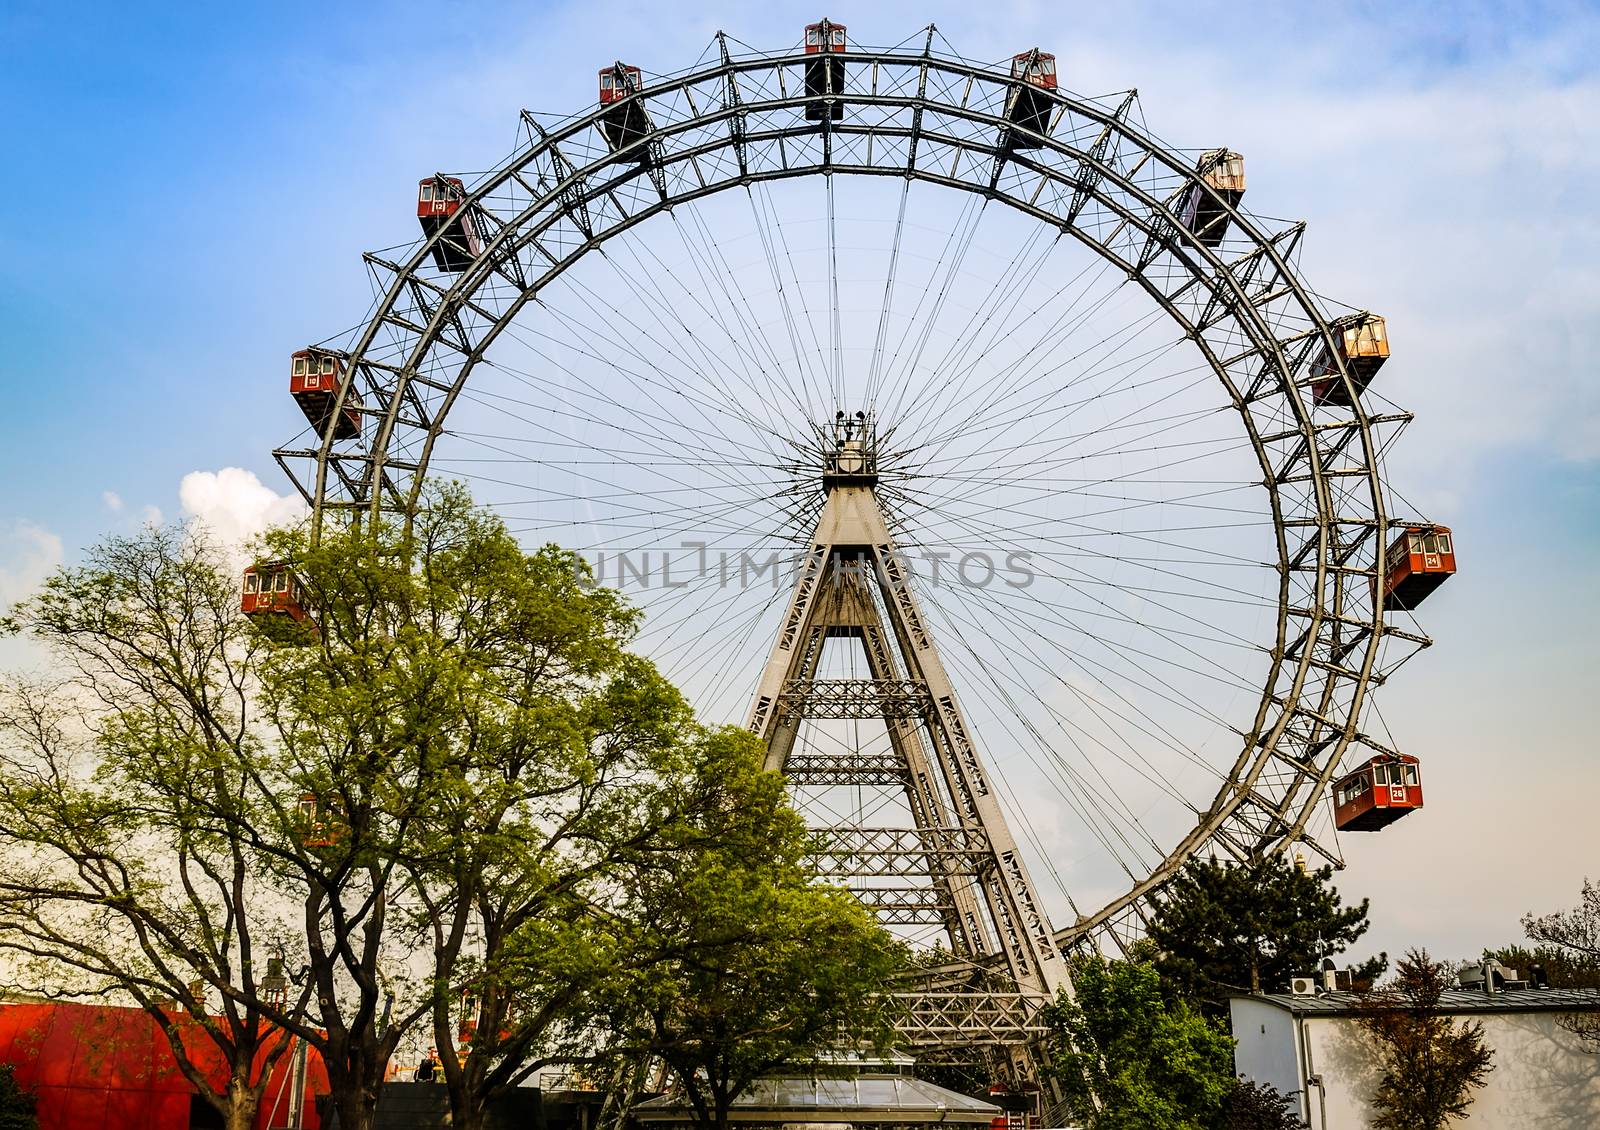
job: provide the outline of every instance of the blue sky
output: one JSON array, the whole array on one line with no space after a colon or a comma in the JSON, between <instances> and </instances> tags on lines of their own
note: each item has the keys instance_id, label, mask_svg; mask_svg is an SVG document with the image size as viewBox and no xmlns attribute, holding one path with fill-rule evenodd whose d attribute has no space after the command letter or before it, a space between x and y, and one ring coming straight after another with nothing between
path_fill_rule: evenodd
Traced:
<instances>
[{"instance_id":1,"label":"blue sky","mask_svg":"<svg viewBox=\"0 0 1600 1130\"><path fill-rule=\"evenodd\" d=\"M1352 838L1344 888L1373 898L1377 947L1423 944L1453 957L1518 938L1517 915L1575 903L1583 876L1600 876L1595 639L1600 636L1600 404L1594 377L1600 298L1600 234L1592 193L1600 178L1600 17L1591 5L1273 4L890 4L829 12L867 43L898 42L931 20L968 57L996 60L1034 43L1057 50L1068 87L1091 95L1137 86L1150 128L1181 146L1226 142L1250 155L1252 188L1311 225L1301 267L1323 293L1386 313L1396 347L1384 391L1419 414L1388 470L1416 507L1457 529L1463 573L1429 603L1425 623L1438 645L1403 670L1380 700L1391 729L1430 768L1428 810L1378 837ZM220 489L199 506L267 513L289 488L268 455L299 426L282 381L286 353L358 321L370 301L359 253L412 239L411 196L421 171L488 169L513 147L518 108L566 112L589 103L597 65L621 56L662 72L692 64L718 29L766 49L790 45L817 10L792 4L297 5L167 8L10 3L0 15L0 70L15 216L0 234L1 415L0 598L19 596L46 569L111 528L184 513L178 486L187 474L243 467L269 491Z\"/></svg>"}]
</instances>

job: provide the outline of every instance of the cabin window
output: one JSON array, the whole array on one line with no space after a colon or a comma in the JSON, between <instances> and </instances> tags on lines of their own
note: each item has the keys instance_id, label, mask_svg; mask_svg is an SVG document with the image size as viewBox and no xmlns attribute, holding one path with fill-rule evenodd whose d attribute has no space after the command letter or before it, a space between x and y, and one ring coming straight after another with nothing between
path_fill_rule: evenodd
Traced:
<instances>
[{"instance_id":1,"label":"cabin window","mask_svg":"<svg viewBox=\"0 0 1600 1130\"><path fill-rule=\"evenodd\" d=\"M303 357L295 357L293 363L293 375L302 376L306 374L307 370L307 360Z\"/></svg>"},{"instance_id":2,"label":"cabin window","mask_svg":"<svg viewBox=\"0 0 1600 1130\"><path fill-rule=\"evenodd\" d=\"M845 29L841 28L832 28L831 39L832 45L841 48L845 46Z\"/></svg>"},{"instance_id":3,"label":"cabin window","mask_svg":"<svg viewBox=\"0 0 1600 1130\"><path fill-rule=\"evenodd\" d=\"M244 592L248 594L255 594L258 590L258 577L252 573L245 576Z\"/></svg>"},{"instance_id":4,"label":"cabin window","mask_svg":"<svg viewBox=\"0 0 1600 1130\"><path fill-rule=\"evenodd\" d=\"M817 46L821 44L820 30L815 27L809 27L806 32L806 46Z\"/></svg>"},{"instance_id":5,"label":"cabin window","mask_svg":"<svg viewBox=\"0 0 1600 1130\"><path fill-rule=\"evenodd\" d=\"M1438 552L1442 554L1449 554L1452 552L1449 534L1440 533L1436 535Z\"/></svg>"},{"instance_id":6,"label":"cabin window","mask_svg":"<svg viewBox=\"0 0 1600 1130\"><path fill-rule=\"evenodd\" d=\"M335 361L333 357L329 356L322 357L321 370L322 374L332 374L335 370Z\"/></svg>"},{"instance_id":7,"label":"cabin window","mask_svg":"<svg viewBox=\"0 0 1600 1130\"><path fill-rule=\"evenodd\" d=\"M1406 783L1411 786L1416 786L1420 783L1416 766L1408 764L1405 768Z\"/></svg>"},{"instance_id":8,"label":"cabin window","mask_svg":"<svg viewBox=\"0 0 1600 1130\"><path fill-rule=\"evenodd\" d=\"M432 201L433 197L433 187L431 183L424 183L420 188L420 200L424 202Z\"/></svg>"},{"instance_id":9,"label":"cabin window","mask_svg":"<svg viewBox=\"0 0 1600 1130\"><path fill-rule=\"evenodd\" d=\"M1423 536L1423 552L1430 554L1436 554L1439 552L1436 534L1429 532Z\"/></svg>"},{"instance_id":10,"label":"cabin window","mask_svg":"<svg viewBox=\"0 0 1600 1130\"><path fill-rule=\"evenodd\" d=\"M1374 767L1373 774L1373 780L1375 785L1380 786L1384 786L1389 783L1387 766L1379 765Z\"/></svg>"},{"instance_id":11,"label":"cabin window","mask_svg":"<svg viewBox=\"0 0 1600 1130\"><path fill-rule=\"evenodd\" d=\"M277 592L287 592L289 579L287 573L280 572L275 576L274 586Z\"/></svg>"},{"instance_id":12,"label":"cabin window","mask_svg":"<svg viewBox=\"0 0 1600 1130\"><path fill-rule=\"evenodd\" d=\"M1408 540L1409 552L1413 554L1420 554L1422 551L1422 539L1420 533L1414 532L1408 534Z\"/></svg>"},{"instance_id":13,"label":"cabin window","mask_svg":"<svg viewBox=\"0 0 1600 1130\"><path fill-rule=\"evenodd\" d=\"M1041 57L1038 67L1038 73L1043 76L1048 77L1053 77L1056 72L1054 59L1049 57Z\"/></svg>"}]
</instances>

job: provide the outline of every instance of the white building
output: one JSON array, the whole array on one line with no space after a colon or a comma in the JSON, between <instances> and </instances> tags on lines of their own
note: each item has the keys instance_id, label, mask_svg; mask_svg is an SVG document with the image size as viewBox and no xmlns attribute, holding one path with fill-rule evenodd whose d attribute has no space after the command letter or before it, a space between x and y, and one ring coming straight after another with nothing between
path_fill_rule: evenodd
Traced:
<instances>
[{"instance_id":1,"label":"white building","mask_svg":"<svg viewBox=\"0 0 1600 1130\"><path fill-rule=\"evenodd\" d=\"M1557 1024L1563 1013L1600 1009L1600 990L1526 989L1491 993L1463 990L1445 992L1440 1012L1482 1024L1486 1045L1494 1049L1493 1068L1463 1121L1452 1125L1473 1130L1591 1130L1600 1126L1600 1052L1587 1050L1580 1039ZM1233 997L1230 1001L1237 1073L1295 1095L1312 1130L1358 1130L1369 1126L1373 1111L1368 1102L1382 1075L1358 1018L1359 999L1349 991L1316 994Z\"/></svg>"}]
</instances>

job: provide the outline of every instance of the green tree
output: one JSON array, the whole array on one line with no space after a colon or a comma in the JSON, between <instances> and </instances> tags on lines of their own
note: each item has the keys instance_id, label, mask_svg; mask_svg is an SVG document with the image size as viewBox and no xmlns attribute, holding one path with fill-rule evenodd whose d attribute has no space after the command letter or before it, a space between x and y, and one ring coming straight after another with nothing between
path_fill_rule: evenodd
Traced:
<instances>
[{"instance_id":1,"label":"green tree","mask_svg":"<svg viewBox=\"0 0 1600 1130\"><path fill-rule=\"evenodd\" d=\"M1226 1016L1229 995L1286 990L1291 975L1315 971L1323 959L1341 953L1368 930L1368 901L1347 908L1331 884L1332 868L1303 871L1276 853L1242 864L1224 864L1214 860L1191 860L1161 893L1147 936L1158 952L1156 966L1169 992L1198 1001L1208 1016ZM1385 954L1358 968L1356 981L1370 983L1387 967Z\"/></svg>"},{"instance_id":2,"label":"green tree","mask_svg":"<svg viewBox=\"0 0 1600 1130\"><path fill-rule=\"evenodd\" d=\"M636 971L618 984L611 998L612 1025L622 1034L620 1053L658 1057L668 1067L702 1125L727 1128L731 1102L755 1080L783 1065L802 1063L819 1049L864 1043L883 1045L892 1037L892 1011L883 987L903 960L901 949L846 890L819 885L807 858L813 842L803 822L787 803L782 775L762 770L762 748L751 733L733 728L717 732L678 811L685 813L666 849L640 863L627 901L637 912L626 949L639 957Z\"/></svg>"},{"instance_id":3,"label":"green tree","mask_svg":"<svg viewBox=\"0 0 1600 1130\"><path fill-rule=\"evenodd\" d=\"M77 992L122 991L164 1016L162 998L175 999L190 1025L166 1024L180 1065L199 1028L235 1064L235 1079L217 1099L231 1124L248 1125L262 1077L251 1067L298 1035L321 1055L343 1127L369 1127L388 1063L403 1038L427 1020L451 1037L464 989L480 1001L479 1039L468 1057L451 1041L445 1065L458 1125L471 1126L487 1100L574 1023L576 973L606 959L605 932L572 929L571 922L602 922L613 869L678 819L669 806L705 738L674 691L624 647L638 618L613 592L583 584L579 560L553 547L526 554L500 523L451 486L432 490L412 523L329 528L315 543L302 528L272 533L262 556L292 562L312 621L263 629L240 616L238 578L187 531L154 531L106 545L17 610L12 625L51 643L72 677L64 687L18 688L0 720L0 837L15 868L0 878L0 944L37 959L44 986L75 970ZM288 958L273 976L267 957Z\"/></svg>"},{"instance_id":4,"label":"green tree","mask_svg":"<svg viewBox=\"0 0 1600 1130\"><path fill-rule=\"evenodd\" d=\"M1371 1102L1378 1112L1372 1124L1378 1130L1439 1130L1466 1116L1475 1090L1482 1086L1492 1068L1493 1050L1484 1045L1481 1024L1456 1021L1438 1012L1442 994L1452 981L1447 966L1431 961L1426 950L1411 950L1398 962L1393 982L1367 996L1361 1020L1381 1065L1382 1077Z\"/></svg>"},{"instance_id":5,"label":"green tree","mask_svg":"<svg viewBox=\"0 0 1600 1130\"><path fill-rule=\"evenodd\" d=\"M281 718L293 720L281 744L291 768L340 814L355 864L372 870L365 889L393 889L393 929L430 960L423 995L457 1127L481 1126L488 1104L545 1063L557 1037L571 1032L590 980L605 973L608 951L591 910L615 885L614 872L634 853L646 851L672 819L671 790L692 764L702 736L681 696L645 661L625 651L639 617L614 591L589 584L580 558L551 546L526 554L500 521L452 487L434 490L410 527L332 533L313 545L301 531L281 531L270 539L272 556L291 559L317 606L319 630L314 646L281 649L267 662L264 680ZM332 991L333 966L317 974Z\"/></svg>"},{"instance_id":6,"label":"green tree","mask_svg":"<svg viewBox=\"0 0 1600 1130\"><path fill-rule=\"evenodd\" d=\"M1077 1000L1062 998L1047 1008L1049 1070L1061 1086L1074 1116L1093 1130L1147 1130L1150 1126L1174 1130L1206 1130L1216 1123L1235 1084L1232 1068L1233 1040L1216 1024L1193 1010L1185 1001L1164 996L1157 971L1146 963L1092 958L1076 962L1073 974Z\"/></svg>"},{"instance_id":7,"label":"green tree","mask_svg":"<svg viewBox=\"0 0 1600 1130\"><path fill-rule=\"evenodd\" d=\"M0 1064L0 1130L38 1130L36 1111L37 1100L34 1094L20 1086L15 1079L15 1067L11 1064Z\"/></svg>"},{"instance_id":8,"label":"green tree","mask_svg":"<svg viewBox=\"0 0 1600 1130\"><path fill-rule=\"evenodd\" d=\"M285 842L291 829L260 811L251 774L259 752L251 687L259 643L238 614L238 581L222 572L204 541L176 529L150 529L92 548L81 567L62 569L5 621L10 632L27 632L49 649L63 675L54 683L13 679L0 691L0 839L7 865L0 877L0 949L7 951L9 983L39 995L119 995L146 1009L164 1033L180 1071L232 1129L251 1125L272 1067L289 1047L281 1023L304 1017L308 987L266 1004L266 955L290 922L260 876L259 860L242 827ZM227 1083L217 1091L199 1062L208 1042L230 1068Z\"/></svg>"},{"instance_id":9,"label":"green tree","mask_svg":"<svg viewBox=\"0 0 1600 1130\"><path fill-rule=\"evenodd\" d=\"M1534 966L1539 966L1551 988L1600 988L1600 958L1591 958L1579 953L1552 945L1540 943L1530 947L1523 945L1512 945L1484 951L1483 957L1530 976ZM1470 965L1473 961L1469 960L1461 964Z\"/></svg>"},{"instance_id":10,"label":"green tree","mask_svg":"<svg viewBox=\"0 0 1600 1130\"><path fill-rule=\"evenodd\" d=\"M1295 1101L1293 1096L1280 1093L1272 1086L1241 1078L1236 1080L1225 1098L1219 1115L1214 1124L1217 1130L1307 1130L1307 1124L1293 1112Z\"/></svg>"},{"instance_id":11,"label":"green tree","mask_svg":"<svg viewBox=\"0 0 1600 1130\"><path fill-rule=\"evenodd\" d=\"M1600 887L1585 879L1580 902L1576 908L1542 916L1524 915L1523 928L1530 939L1556 952L1546 964L1548 969L1554 969L1571 987L1594 987L1600 984ZM1561 1019L1562 1024L1581 1038L1592 1050L1600 1051L1600 1010L1571 1013Z\"/></svg>"}]
</instances>

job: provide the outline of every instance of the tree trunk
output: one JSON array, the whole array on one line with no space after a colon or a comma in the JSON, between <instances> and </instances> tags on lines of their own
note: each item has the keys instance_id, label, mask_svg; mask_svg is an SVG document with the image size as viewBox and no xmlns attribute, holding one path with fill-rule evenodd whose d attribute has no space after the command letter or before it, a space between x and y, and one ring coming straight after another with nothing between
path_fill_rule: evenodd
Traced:
<instances>
[{"instance_id":1,"label":"tree trunk","mask_svg":"<svg viewBox=\"0 0 1600 1130\"><path fill-rule=\"evenodd\" d=\"M377 1102L377 1092L355 1084L336 1089L332 1093L340 1130L371 1130L375 1122L375 1113Z\"/></svg>"},{"instance_id":2,"label":"tree trunk","mask_svg":"<svg viewBox=\"0 0 1600 1130\"><path fill-rule=\"evenodd\" d=\"M224 1130L253 1130L259 1105L254 1096L242 1095L235 1095L224 1116Z\"/></svg>"}]
</instances>

